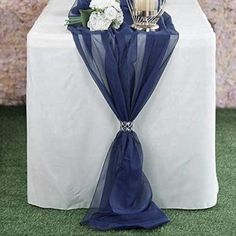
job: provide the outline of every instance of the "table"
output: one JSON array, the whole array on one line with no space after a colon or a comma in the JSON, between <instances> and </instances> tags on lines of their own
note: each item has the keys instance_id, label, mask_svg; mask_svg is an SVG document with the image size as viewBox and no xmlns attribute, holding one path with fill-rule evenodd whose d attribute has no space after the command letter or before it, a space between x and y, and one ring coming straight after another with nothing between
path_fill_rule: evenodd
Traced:
<instances>
[{"instance_id":1,"label":"table","mask_svg":"<svg viewBox=\"0 0 236 236\"><path fill-rule=\"evenodd\" d=\"M28 170L28 203L44 208L71 209L88 207L94 192L105 157L110 145L119 129L119 123L110 109L90 76L85 65L76 48L70 32L62 25L74 0L50 1L27 36L27 148ZM180 40L156 90L151 98L134 123L134 128L138 135L144 149L144 170L152 186L154 200L161 208L202 209L212 207L217 203L218 184L216 175L215 156L215 35L200 7L196 0L169 0L166 11L171 14L176 27L180 34Z\"/></svg>"}]
</instances>

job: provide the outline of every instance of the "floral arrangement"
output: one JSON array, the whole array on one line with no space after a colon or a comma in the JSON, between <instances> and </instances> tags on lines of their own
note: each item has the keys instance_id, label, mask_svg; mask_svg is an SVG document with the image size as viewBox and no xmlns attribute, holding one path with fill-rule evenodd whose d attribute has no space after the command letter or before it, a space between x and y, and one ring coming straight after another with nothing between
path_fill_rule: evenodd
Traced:
<instances>
[{"instance_id":1,"label":"floral arrangement","mask_svg":"<svg viewBox=\"0 0 236 236\"><path fill-rule=\"evenodd\" d=\"M92 31L108 30L111 27L117 29L119 29L122 23L124 18L122 10L120 6L120 1L118 0L91 0L89 7L89 8L84 10L80 9L80 16L70 16L68 20L66 20L66 25L74 25L76 24L84 26L82 27L87 27Z\"/></svg>"}]
</instances>

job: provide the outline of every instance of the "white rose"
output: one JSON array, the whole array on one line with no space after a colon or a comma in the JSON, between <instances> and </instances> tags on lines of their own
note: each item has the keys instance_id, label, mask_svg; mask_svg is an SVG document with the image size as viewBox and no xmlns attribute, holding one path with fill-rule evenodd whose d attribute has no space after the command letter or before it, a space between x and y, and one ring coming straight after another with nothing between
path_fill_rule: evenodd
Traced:
<instances>
[{"instance_id":1,"label":"white rose","mask_svg":"<svg viewBox=\"0 0 236 236\"><path fill-rule=\"evenodd\" d=\"M120 11L117 15L116 19L114 21L113 19L112 25L115 29L119 29L121 25L122 24L124 19L122 11L121 13Z\"/></svg>"},{"instance_id":2,"label":"white rose","mask_svg":"<svg viewBox=\"0 0 236 236\"><path fill-rule=\"evenodd\" d=\"M115 3L116 5L116 0L93 0L90 2L90 6L89 7L93 9L97 9L104 10L106 8L113 6Z\"/></svg>"},{"instance_id":3,"label":"white rose","mask_svg":"<svg viewBox=\"0 0 236 236\"><path fill-rule=\"evenodd\" d=\"M112 7L109 7L105 9L104 13L106 18L112 21L115 19L116 19L118 13L116 9Z\"/></svg>"},{"instance_id":4,"label":"white rose","mask_svg":"<svg viewBox=\"0 0 236 236\"><path fill-rule=\"evenodd\" d=\"M87 25L90 30L93 31L107 30L110 26L112 22L112 21L105 18L105 14L104 13L93 11L95 12L92 12L89 18L89 20Z\"/></svg>"},{"instance_id":5,"label":"white rose","mask_svg":"<svg viewBox=\"0 0 236 236\"><path fill-rule=\"evenodd\" d=\"M123 11L121 10L120 3L116 1L111 5L119 12Z\"/></svg>"}]
</instances>

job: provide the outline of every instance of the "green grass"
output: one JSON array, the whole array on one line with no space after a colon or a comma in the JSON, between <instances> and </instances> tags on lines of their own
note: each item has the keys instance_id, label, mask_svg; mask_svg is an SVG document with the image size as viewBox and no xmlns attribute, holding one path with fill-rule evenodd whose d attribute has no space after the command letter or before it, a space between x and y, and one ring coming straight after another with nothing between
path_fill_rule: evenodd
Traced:
<instances>
[{"instance_id":1,"label":"green grass","mask_svg":"<svg viewBox=\"0 0 236 236\"><path fill-rule=\"evenodd\" d=\"M79 223L86 210L61 211L55 210L41 209L27 204L26 191L27 191L26 180L26 116L24 107L0 107L0 235L63 235L89 235L87 236L104 235L109 236L113 235L128 236L132 235L136 236L155 235L161 235L176 236L180 235L213 236L232 236L236 235L236 219L235 215L236 205L236 190L235 186L236 178L236 110L217 110L217 167L220 186L219 200L217 206L211 209L198 211L168 210L165 211L171 219L171 223L154 230L141 230L113 231L101 232L92 230L84 226L80 227Z\"/></svg>"}]
</instances>

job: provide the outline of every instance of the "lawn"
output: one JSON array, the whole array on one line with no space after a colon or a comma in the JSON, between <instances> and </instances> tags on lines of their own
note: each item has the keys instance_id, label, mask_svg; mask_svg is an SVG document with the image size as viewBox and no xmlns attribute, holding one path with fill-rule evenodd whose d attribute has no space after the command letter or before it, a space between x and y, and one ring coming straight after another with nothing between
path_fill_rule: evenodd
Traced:
<instances>
[{"instance_id":1,"label":"lawn","mask_svg":"<svg viewBox=\"0 0 236 236\"><path fill-rule=\"evenodd\" d=\"M200 236L236 236L236 131L236 110L224 109L217 110L217 141L216 145L217 157L217 170L220 187L218 203L216 207L206 210L191 211L175 210L167 210L165 211L171 219L171 223L157 229L151 230L138 230L116 231L99 232L80 225L79 223L86 210L82 209L67 211L41 209L27 204L26 153L26 118L25 107L0 107L0 236L14 235L27 235L31 236L36 235L86 235L90 236L101 235L111 236L116 235L125 236L138 235L146 236L144 235L173 236L184 235L189 236L193 235Z\"/></svg>"}]
</instances>

